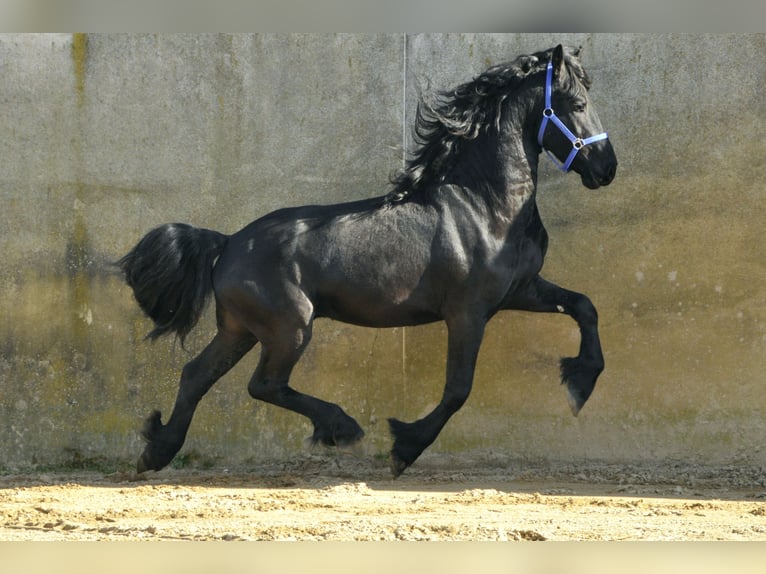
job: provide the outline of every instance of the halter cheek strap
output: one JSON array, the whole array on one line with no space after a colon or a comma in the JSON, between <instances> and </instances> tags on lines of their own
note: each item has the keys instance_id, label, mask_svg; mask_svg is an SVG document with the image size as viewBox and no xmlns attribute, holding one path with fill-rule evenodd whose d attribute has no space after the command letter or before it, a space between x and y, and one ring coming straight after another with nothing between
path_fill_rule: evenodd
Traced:
<instances>
[{"instance_id":1,"label":"halter cheek strap","mask_svg":"<svg viewBox=\"0 0 766 574\"><path fill-rule=\"evenodd\" d=\"M575 136L559 118L552 109L551 99L552 89L553 67L552 61L548 62L546 72L545 97L545 108L543 112L543 117L538 134L538 143L543 148L543 136L550 120L567 138L572 144L572 149L563 164L548 150L544 150L558 168L565 172L568 172L578 152L585 146L608 138L608 134L605 132L583 139Z\"/></svg>"}]
</instances>

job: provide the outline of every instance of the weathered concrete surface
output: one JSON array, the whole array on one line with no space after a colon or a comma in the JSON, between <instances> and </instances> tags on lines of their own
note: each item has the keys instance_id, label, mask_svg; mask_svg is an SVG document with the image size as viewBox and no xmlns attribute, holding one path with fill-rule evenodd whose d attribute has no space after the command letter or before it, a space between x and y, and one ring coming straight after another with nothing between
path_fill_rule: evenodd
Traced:
<instances>
[{"instance_id":1,"label":"weathered concrete surface","mask_svg":"<svg viewBox=\"0 0 766 574\"><path fill-rule=\"evenodd\" d=\"M490 64L561 42L583 45L586 67L594 79L593 97L621 161L614 185L593 193L580 186L578 178L544 168L538 201L552 241L543 274L564 286L587 293L599 309L607 368L581 417L572 419L557 379L557 357L577 353L578 331L565 317L509 314L494 319L485 340L472 396L427 454L481 450L493 456L606 461L694 460L720 464L764 465L766 317L763 187L766 158L766 37L762 35L356 35L178 36L172 35L0 36L0 158L2 257L0 268L0 469L42 466L102 457L131 462L142 448L136 430L150 409L170 410L181 368L214 332L209 313L188 341L188 353L170 341L142 342L149 327L110 264L150 228L164 221L182 221L230 232L278 206L342 201L385 193L388 177L400 164L413 117L418 83L441 89L466 80ZM416 418L429 410L440 397L444 371L444 326L373 331L322 321L293 378L294 386L343 405L368 430L365 446L370 456L389 450L385 417ZM256 350L215 386L200 406L185 449L222 464L297 456L310 425L299 416L251 401L244 388L257 360Z\"/></svg>"}]
</instances>

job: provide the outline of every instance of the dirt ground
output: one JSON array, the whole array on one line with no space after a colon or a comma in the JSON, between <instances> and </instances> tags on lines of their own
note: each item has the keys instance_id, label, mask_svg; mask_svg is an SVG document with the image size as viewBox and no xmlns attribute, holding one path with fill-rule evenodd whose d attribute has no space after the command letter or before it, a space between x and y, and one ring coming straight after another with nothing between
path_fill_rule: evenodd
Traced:
<instances>
[{"instance_id":1,"label":"dirt ground","mask_svg":"<svg viewBox=\"0 0 766 574\"><path fill-rule=\"evenodd\" d=\"M138 476L128 472L102 473L90 471L0 475L0 541L121 540L331 540L354 541L418 540L526 541L569 540L766 540L766 485L759 469L713 468L666 465L661 468L596 464L560 465L505 461L502 465L437 456L419 462L396 481L390 478L386 461L342 454L300 454L294 461L243 469L170 469Z\"/></svg>"}]
</instances>

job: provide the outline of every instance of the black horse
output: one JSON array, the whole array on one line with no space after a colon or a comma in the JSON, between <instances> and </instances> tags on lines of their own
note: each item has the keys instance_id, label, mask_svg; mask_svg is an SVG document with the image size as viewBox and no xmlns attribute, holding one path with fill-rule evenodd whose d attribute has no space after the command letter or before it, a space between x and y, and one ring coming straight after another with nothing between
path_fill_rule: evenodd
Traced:
<instances>
[{"instance_id":1,"label":"black horse","mask_svg":"<svg viewBox=\"0 0 766 574\"><path fill-rule=\"evenodd\" d=\"M426 417L411 423L388 419L394 440L390 455L392 473L398 477L435 439L445 424L468 398L486 323L501 309L568 313L582 331L578 357L561 359L561 381L566 384L575 416L589 397L604 366L597 328L597 312L588 297L552 284L539 276L548 241L535 201L539 154L543 148L581 176L582 183L591 190L609 184L616 174L617 158L588 99L590 81L581 64L578 51L559 46L490 68L470 82L419 103L415 128L416 152L392 181L392 190L384 196L336 205L287 208L265 215L231 236L183 224L167 224L150 231L119 263L141 309L155 322L150 338L174 332L182 341L198 320L212 292L216 300L217 333L204 350L183 368L173 412L164 426L157 410L148 417L141 432L148 442L137 464L138 472L162 469L182 447L198 402L212 386L260 341L262 358L247 388L251 396L307 416L314 425L312 440L328 445L348 445L365 435L358 423L337 405L293 390L288 384L291 372L311 339L314 319L324 317L352 324L380 328L445 321L449 330L446 384L440 403Z\"/></svg>"}]
</instances>

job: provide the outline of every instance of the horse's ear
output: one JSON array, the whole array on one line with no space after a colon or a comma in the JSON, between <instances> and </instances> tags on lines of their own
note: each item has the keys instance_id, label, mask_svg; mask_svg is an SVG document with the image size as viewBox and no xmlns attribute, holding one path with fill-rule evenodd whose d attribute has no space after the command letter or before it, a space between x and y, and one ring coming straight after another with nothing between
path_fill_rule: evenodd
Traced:
<instances>
[{"instance_id":1,"label":"horse's ear","mask_svg":"<svg viewBox=\"0 0 766 574\"><path fill-rule=\"evenodd\" d=\"M553 50L551 58L554 72L557 77L565 70L564 55L564 50L563 46L559 43Z\"/></svg>"}]
</instances>

